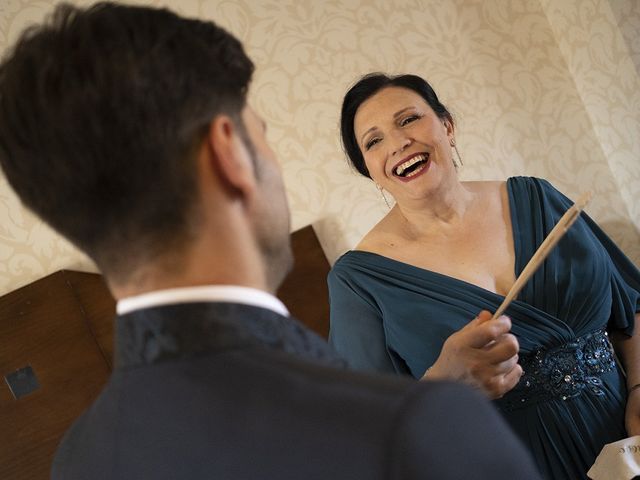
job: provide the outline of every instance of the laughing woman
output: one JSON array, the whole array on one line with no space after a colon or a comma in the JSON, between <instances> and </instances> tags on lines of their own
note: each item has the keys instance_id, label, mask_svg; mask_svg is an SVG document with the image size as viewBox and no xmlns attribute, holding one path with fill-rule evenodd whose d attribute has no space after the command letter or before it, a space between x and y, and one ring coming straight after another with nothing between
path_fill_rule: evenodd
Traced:
<instances>
[{"instance_id":1,"label":"laughing woman","mask_svg":"<svg viewBox=\"0 0 640 480\"><path fill-rule=\"evenodd\" d=\"M640 316L640 272L585 213L577 221L507 310L519 349L517 381L483 377L485 368L480 357L467 353L474 347L481 352L495 344L474 343L464 334L484 321L483 316L468 322L482 310L495 311L538 246L572 202L545 180L520 176L501 181L460 182L457 175L454 121L427 82L413 74L391 77L375 73L364 77L347 92L342 107L341 130L343 144L353 167L394 197L396 204L356 247L338 259L329 276L331 311L330 342L357 369L411 375L416 378L462 380L486 391L531 451L542 473L549 479L584 478L603 445L640 431L640 335L634 327ZM626 380L614 358L610 336L627 372Z\"/></svg>"}]
</instances>

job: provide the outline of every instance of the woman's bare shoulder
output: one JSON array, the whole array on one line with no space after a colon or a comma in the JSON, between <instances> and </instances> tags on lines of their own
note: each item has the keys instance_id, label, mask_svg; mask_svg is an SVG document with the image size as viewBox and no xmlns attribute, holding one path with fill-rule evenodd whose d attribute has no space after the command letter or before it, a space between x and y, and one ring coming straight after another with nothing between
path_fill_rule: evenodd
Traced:
<instances>
[{"instance_id":1,"label":"woman's bare shoulder","mask_svg":"<svg viewBox=\"0 0 640 480\"><path fill-rule=\"evenodd\" d=\"M502 180L479 180L477 181L467 181L461 182L464 187L471 191L478 193L493 193L503 191L506 187L506 181Z\"/></svg>"},{"instance_id":2,"label":"woman's bare shoulder","mask_svg":"<svg viewBox=\"0 0 640 480\"><path fill-rule=\"evenodd\" d=\"M390 215L386 215L367 233L355 247L356 250L366 251L383 255L392 247L398 242L397 233L393 225L393 221L390 217Z\"/></svg>"},{"instance_id":3,"label":"woman's bare shoulder","mask_svg":"<svg viewBox=\"0 0 640 480\"><path fill-rule=\"evenodd\" d=\"M507 187L506 181L497 180L497 181L490 180L492 181L472 181L462 182L462 185L469 191L477 195L480 199L485 200L481 203L490 203L486 206L493 205L498 206L499 204L503 204L507 198Z\"/></svg>"}]
</instances>

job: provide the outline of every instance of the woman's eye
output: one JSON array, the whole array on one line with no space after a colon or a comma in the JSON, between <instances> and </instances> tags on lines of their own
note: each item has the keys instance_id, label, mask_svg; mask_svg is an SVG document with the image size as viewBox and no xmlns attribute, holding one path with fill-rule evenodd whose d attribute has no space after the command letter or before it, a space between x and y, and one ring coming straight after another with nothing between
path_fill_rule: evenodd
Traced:
<instances>
[{"instance_id":1,"label":"woman's eye","mask_svg":"<svg viewBox=\"0 0 640 480\"><path fill-rule=\"evenodd\" d=\"M400 123L401 126L404 126L418 119L420 117L417 115L412 115L407 117L406 117L401 120Z\"/></svg>"},{"instance_id":2,"label":"woman's eye","mask_svg":"<svg viewBox=\"0 0 640 480\"><path fill-rule=\"evenodd\" d=\"M365 146L365 150L369 150L371 148L380 141L380 139L376 137L366 142Z\"/></svg>"}]
</instances>

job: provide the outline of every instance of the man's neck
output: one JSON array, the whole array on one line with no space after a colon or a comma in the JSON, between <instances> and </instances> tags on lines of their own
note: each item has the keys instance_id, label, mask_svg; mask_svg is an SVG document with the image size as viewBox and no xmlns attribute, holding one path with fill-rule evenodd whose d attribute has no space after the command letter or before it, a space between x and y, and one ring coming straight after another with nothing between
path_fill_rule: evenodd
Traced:
<instances>
[{"instance_id":1,"label":"man's neck","mask_svg":"<svg viewBox=\"0 0 640 480\"><path fill-rule=\"evenodd\" d=\"M107 281L112 293L117 300L154 291L197 286L224 285L233 285L253 288L271 293L276 290L268 285L262 259L256 249L241 242L231 243L210 242L200 240L180 254L174 253L163 256L138 268L129 275L125 282L112 282L107 275Z\"/></svg>"}]
</instances>

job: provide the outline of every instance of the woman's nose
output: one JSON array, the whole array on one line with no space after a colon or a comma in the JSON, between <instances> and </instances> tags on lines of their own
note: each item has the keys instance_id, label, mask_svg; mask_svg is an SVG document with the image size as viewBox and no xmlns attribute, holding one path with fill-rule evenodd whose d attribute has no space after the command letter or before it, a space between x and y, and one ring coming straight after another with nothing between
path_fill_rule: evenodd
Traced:
<instances>
[{"instance_id":1,"label":"woman's nose","mask_svg":"<svg viewBox=\"0 0 640 480\"><path fill-rule=\"evenodd\" d=\"M403 152L411 143L411 139L403 135L397 135L393 142L393 150L392 154L395 155Z\"/></svg>"}]
</instances>

